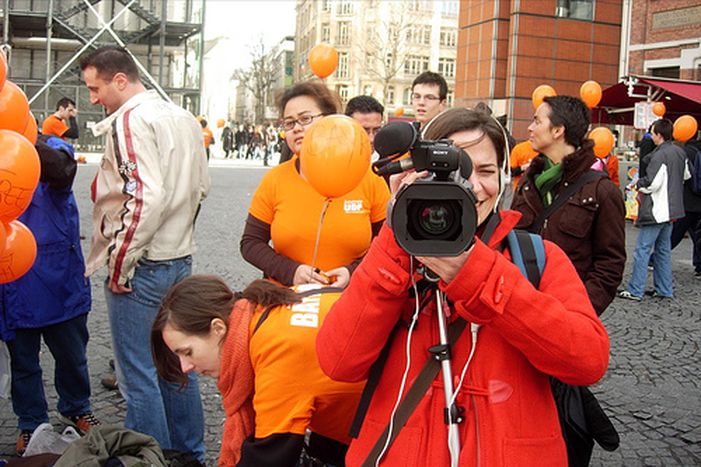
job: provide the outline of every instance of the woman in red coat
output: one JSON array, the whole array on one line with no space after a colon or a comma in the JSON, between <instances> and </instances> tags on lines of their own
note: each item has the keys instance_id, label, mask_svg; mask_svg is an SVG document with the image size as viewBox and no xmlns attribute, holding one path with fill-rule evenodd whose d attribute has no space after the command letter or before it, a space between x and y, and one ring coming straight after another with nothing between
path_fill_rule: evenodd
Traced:
<instances>
[{"instance_id":1,"label":"woman in red coat","mask_svg":"<svg viewBox=\"0 0 701 467\"><path fill-rule=\"evenodd\" d=\"M569 384L590 385L601 379L608 365L609 339L606 331L595 314L584 287L569 259L555 244L545 241L546 264L537 290L511 261L508 251L500 252L499 246L521 216L516 212L496 210L503 187L506 151L502 127L488 114L468 109L451 109L438 116L423 137L433 140L447 137L470 156L474 169L469 179L477 200L478 227L474 242L465 252L455 257L411 257L398 245L389 226L384 226L340 299L335 303L317 337L317 351L322 369L333 379L350 382L364 379L389 339L389 352L359 434L349 448L345 465L356 466L364 462L390 420L402 385L405 394L430 355L427 350L438 343L437 313L432 291L418 292L418 301L411 293L418 262L427 266L441 278L438 287L448 297L447 318L449 323L460 317L470 323L451 348L451 364L457 405L464 410L459 429L459 466L566 466L567 455L549 382L549 374ZM383 466L451 466L444 412L445 400L442 377L438 376L432 383L381 460ZM404 173L392 178L392 190L395 195L401 184L410 183L426 174Z\"/></svg>"}]
</instances>

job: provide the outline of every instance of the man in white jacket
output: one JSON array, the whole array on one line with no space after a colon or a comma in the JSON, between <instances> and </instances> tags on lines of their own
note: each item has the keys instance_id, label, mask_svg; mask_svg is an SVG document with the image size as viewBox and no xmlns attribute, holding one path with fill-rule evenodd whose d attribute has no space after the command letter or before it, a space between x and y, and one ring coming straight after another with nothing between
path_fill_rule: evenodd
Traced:
<instances>
[{"instance_id":1,"label":"man in white jacket","mask_svg":"<svg viewBox=\"0 0 701 467\"><path fill-rule=\"evenodd\" d=\"M106 264L109 268L105 288L119 387L127 402L126 427L153 436L163 448L193 453L200 461L204 459L202 406L196 377L192 375L185 391L158 379L150 352L150 329L161 300L170 287L191 273L195 217L200 203L209 190L209 179L200 126L189 112L160 98L155 91L147 91L140 79L135 62L124 49L109 46L98 49L82 59L81 68L93 105L101 104L109 116L95 125L93 131L96 136L105 135L106 141L105 152L93 185L93 236L85 274L89 275Z\"/></svg>"}]
</instances>

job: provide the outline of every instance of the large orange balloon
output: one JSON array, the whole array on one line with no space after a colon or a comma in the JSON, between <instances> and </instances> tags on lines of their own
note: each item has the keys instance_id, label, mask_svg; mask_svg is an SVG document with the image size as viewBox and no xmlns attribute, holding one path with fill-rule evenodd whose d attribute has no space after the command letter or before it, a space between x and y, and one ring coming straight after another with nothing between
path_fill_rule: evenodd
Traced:
<instances>
[{"instance_id":1,"label":"large orange balloon","mask_svg":"<svg viewBox=\"0 0 701 467\"><path fill-rule=\"evenodd\" d=\"M595 144L594 148L594 152L597 157L602 158L611 153L615 143L615 139L613 133L607 127L597 127L590 131L589 138L593 140Z\"/></svg>"},{"instance_id":2,"label":"large orange balloon","mask_svg":"<svg viewBox=\"0 0 701 467\"><path fill-rule=\"evenodd\" d=\"M404 107L399 107L395 109L394 114L395 116L399 117L403 116L405 111Z\"/></svg>"},{"instance_id":3,"label":"large orange balloon","mask_svg":"<svg viewBox=\"0 0 701 467\"><path fill-rule=\"evenodd\" d=\"M5 249L6 239L6 227L5 223L1 222L0 223L0 256L1 258Z\"/></svg>"},{"instance_id":4,"label":"large orange balloon","mask_svg":"<svg viewBox=\"0 0 701 467\"><path fill-rule=\"evenodd\" d=\"M36 242L32 233L27 227L18 220L15 220L7 224L7 237L5 243L5 248L0 257L0 284L11 282L21 277L28 272L34 263L36 258L37 250Z\"/></svg>"},{"instance_id":5,"label":"large orange balloon","mask_svg":"<svg viewBox=\"0 0 701 467\"><path fill-rule=\"evenodd\" d=\"M600 101L602 97L602 91L601 87L598 82L591 80L584 82L580 88L580 96L583 102L590 108L595 107Z\"/></svg>"},{"instance_id":6,"label":"large orange balloon","mask_svg":"<svg viewBox=\"0 0 701 467\"><path fill-rule=\"evenodd\" d=\"M35 189L38 183L40 175L40 161L35 148L23 135L7 130L0 130L0 221L7 222L15 219L24 211L31 201Z\"/></svg>"},{"instance_id":7,"label":"large orange balloon","mask_svg":"<svg viewBox=\"0 0 701 467\"><path fill-rule=\"evenodd\" d=\"M0 89L1 91L3 87L6 80L7 71L7 67L6 58L4 53L1 49L0 52Z\"/></svg>"},{"instance_id":8,"label":"large orange balloon","mask_svg":"<svg viewBox=\"0 0 701 467\"><path fill-rule=\"evenodd\" d=\"M25 129L29 115L29 105L26 97L24 93L17 85L10 81L6 81L0 93L0 129L8 129L22 134Z\"/></svg>"},{"instance_id":9,"label":"large orange balloon","mask_svg":"<svg viewBox=\"0 0 701 467\"><path fill-rule=\"evenodd\" d=\"M321 43L316 45L310 50L308 58L309 64L312 71L315 75L321 78L325 78L331 75L335 70L338 64L338 53L335 47L325 43Z\"/></svg>"},{"instance_id":10,"label":"large orange balloon","mask_svg":"<svg viewBox=\"0 0 701 467\"><path fill-rule=\"evenodd\" d=\"M534 108L538 108L542 103L544 98L549 96L553 96L557 95L555 89L548 85L544 84L537 87L533 92L532 97L532 101Z\"/></svg>"},{"instance_id":11,"label":"large orange balloon","mask_svg":"<svg viewBox=\"0 0 701 467\"><path fill-rule=\"evenodd\" d=\"M24 132L22 133L33 145L36 144L36 140L38 135L38 131L37 122L33 114L30 112Z\"/></svg>"},{"instance_id":12,"label":"large orange balloon","mask_svg":"<svg viewBox=\"0 0 701 467\"><path fill-rule=\"evenodd\" d=\"M304 136L300 157L301 170L304 176L313 188L324 197L334 198L345 195L356 187L369 170L371 151L371 147L367 134L361 125L355 120L344 115L330 115L319 120L307 129Z\"/></svg>"},{"instance_id":13,"label":"large orange balloon","mask_svg":"<svg viewBox=\"0 0 701 467\"><path fill-rule=\"evenodd\" d=\"M539 154L534 150L530 142L531 141L524 141L517 144L512 148L511 152L510 157L515 160L522 161L521 165L525 163L533 158Z\"/></svg>"},{"instance_id":14,"label":"large orange balloon","mask_svg":"<svg viewBox=\"0 0 701 467\"><path fill-rule=\"evenodd\" d=\"M657 116L658 116L662 117L666 112L666 108L664 103L662 102L655 102L652 106L652 112Z\"/></svg>"},{"instance_id":15,"label":"large orange balloon","mask_svg":"<svg viewBox=\"0 0 701 467\"><path fill-rule=\"evenodd\" d=\"M684 115L676 119L673 125L673 136L675 140L683 142L687 141L695 136L698 130L698 124L695 118L689 115Z\"/></svg>"}]
</instances>

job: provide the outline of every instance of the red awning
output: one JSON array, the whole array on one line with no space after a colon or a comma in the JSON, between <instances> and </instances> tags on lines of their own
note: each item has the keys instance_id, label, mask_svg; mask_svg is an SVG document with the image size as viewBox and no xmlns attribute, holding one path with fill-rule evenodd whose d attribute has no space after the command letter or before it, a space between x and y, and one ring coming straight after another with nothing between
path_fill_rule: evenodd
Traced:
<instances>
[{"instance_id":1,"label":"red awning","mask_svg":"<svg viewBox=\"0 0 701 467\"><path fill-rule=\"evenodd\" d=\"M701 121L701 82L688 81L640 76L629 76L623 78L621 82L604 90L601 101L592 111L592 119L594 123L600 123L633 125L634 109L635 103L648 101L648 95L651 101L660 101L665 104L666 110L664 117L674 120L681 115L688 114Z\"/></svg>"}]
</instances>

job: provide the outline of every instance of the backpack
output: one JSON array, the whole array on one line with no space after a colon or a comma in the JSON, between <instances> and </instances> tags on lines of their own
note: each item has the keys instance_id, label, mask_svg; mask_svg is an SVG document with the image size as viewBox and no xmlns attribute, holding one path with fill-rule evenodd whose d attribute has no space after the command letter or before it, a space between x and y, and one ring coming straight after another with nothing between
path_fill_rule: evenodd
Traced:
<instances>
[{"instance_id":1,"label":"backpack","mask_svg":"<svg viewBox=\"0 0 701 467\"><path fill-rule=\"evenodd\" d=\"M701 149L687 144L684 148L687 156L687 164L691 177L689 181L691 190L694 194L701 195Z\"/></svg>"}]
</instances>

